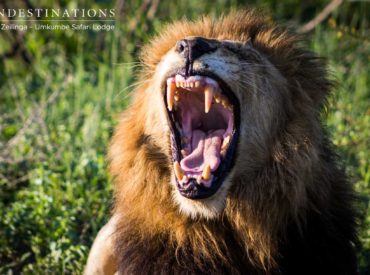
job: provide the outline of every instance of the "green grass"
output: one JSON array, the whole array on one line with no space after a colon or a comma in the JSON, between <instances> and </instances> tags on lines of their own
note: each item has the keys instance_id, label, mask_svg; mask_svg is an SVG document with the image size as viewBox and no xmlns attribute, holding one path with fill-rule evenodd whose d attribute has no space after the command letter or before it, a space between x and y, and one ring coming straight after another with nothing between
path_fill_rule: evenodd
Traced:
<instances>
[{"instance_id":1,"label":"green grass","mask_svg":"<svg viewBox=\"0 0 370 275\"><path fill-rule=\"evenodd\" d=\"M170 2L164 2L155 18L149 24L142 16L134 32L130 31L128 22L134 22L135 16L128 17L120 29L101 38L96 34L85 34L78 37L72 34L54 33L52 39L46 34L29 33L25 42L28 49L33 58L32 65L28 65L16 57L3 60L0 65L0 194L0 273L17 274L21 272L28 274L60 273L72 274L81 273L92 241L100 227L106 222L112 203L112 187L106 168L106 147L119 114L129 103L129 86L133 83L137 61L135 54L142 43L148 40L154 27L161 28L164 19L182 17L182 7L173 6ZM312 49L328 59L333 78L337 79L338 87L330 98L327 114L324 118L343 161L350 179L361 197L361 202L358 207L362 215L360 235L363 247L360 256L361 269L363 273L370 268L370 208L369 204L370 184L370 150L369 145L370 105L369 78L370 48L369 41L363 38L363 28L356 22L345 23L351 27L353 23L359 35L332 25L325 24L308 37ZM186 7L186 14L192 18L204 11L219 13L228 2L218 1L214 8L210 3L198 7L194 1ZM5 51L9 46L8 40L0 35L0 50ZM105 45L100 52L94 49L97 40ZM279 6L280 20L286 19L286 11ZM263 6L273 9L272 1L265 1ZM166 8L170 8L174 11L170 16ZM341 22L339 13L336 25Z\"/></svg>"},{"instance_id":2,"label":"green grass","mask_svg":"<svg viewBox=\"0 0 370 275\"><path fill-rule=\"evenodd\" d=\"M35 58L36 69L24 77L13 76L12 66L16 66L18 61L10 61L6 66L9 79L1 89L2 98L0 122L1 130L2 159L0 165L0 218L0 273L11 270L17 272L34 273L79 273L82 269L93 237L108 217L112 201L111 187L106 169L105 153L108 141L115 121L114 116L127 105L124 89L130 81L131 71L128 67L115 65L114 54L118 47L112 34L112 47L110 53L97 63L93 71L84 66L85 54L81 46L76 55L79 60L68 61L62 49L57 50L53 44L45 47Z\"/></svg>"},{"instance_id":3,"label":"green grass","mask_svg":"<svg viewBox=\"0 0 370 275\"><path fill-rule=\"evenodd\" d=\"M350 182L354 184L355 189L358 193L360 200L358 207L361 217L361 226L360 235L362 246L362 252L360 256L360 264L363 268L363 272L370 269L370 202L369 198L370 190L370 133L369 129L370 125L370 94L369 90L370 84L369 70L370 52L369 50L370 44L369 40L364 44L359 41L348 41L348 37L343 37L343 33L338 31L326 31L318 30L314 37L313 44L313 49L329 59L329 68L334 79L337 83L337 87L330 98L327 113L327 125L332 135L332 139L343 161Z\"/></svg>"}]
</instances>

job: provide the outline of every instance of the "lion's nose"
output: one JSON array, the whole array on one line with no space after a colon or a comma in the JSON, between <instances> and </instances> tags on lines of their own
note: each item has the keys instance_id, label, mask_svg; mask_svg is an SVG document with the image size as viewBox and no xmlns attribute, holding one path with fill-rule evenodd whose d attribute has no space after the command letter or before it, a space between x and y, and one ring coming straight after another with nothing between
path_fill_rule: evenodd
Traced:
<instances>
[{"instance_id":1,"label":"lion's nose","mask_svg":"<svg viewBox=\"0 0 370 275\"><path fill-rule=\"evenodd\" d=\"M191 62L203 55L212 52L216 50L216 47L211 45L210 42L203 38L197 37L194 38L179 40L176 45L175 50L182 56L186 59Z\"/></svg>"}]
</instances>

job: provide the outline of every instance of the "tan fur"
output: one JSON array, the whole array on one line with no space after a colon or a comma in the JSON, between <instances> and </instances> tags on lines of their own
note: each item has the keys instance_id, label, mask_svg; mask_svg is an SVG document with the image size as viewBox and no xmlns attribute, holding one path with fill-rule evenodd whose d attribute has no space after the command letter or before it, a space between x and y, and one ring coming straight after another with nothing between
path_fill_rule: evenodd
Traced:
<instances>
[{"instance_id":1,"label":"tan fur","mask_svg":"<svg viewBox=\"0 0 370 275\"><path fill-rule=\"evenodd\" d=\"M115 180L115 213L122 215L115 236L117 240L124 236L132 236L133 241L153 238L153 242L147 245L155 245L155 236L161 236L170 242L177 252L183 252L190 247L196 262L200 267L205 259L212 264L217 259L231 266L229 251L224 241L225 233L222 224L228 223L233 231L237 242L244 248L253 264L267 271L275 265L278 236L283 236L287 219L294 219L298 224L305 221L305 209L314 207L308 203L308 194L324 202L331 186L316 186L311 176L321 170L318 156L323 139L318 114L330 86L323 65L312 53L301 48L299 40L295 35L277 27L264 15L254 11L234 12L217 20L206 17L194 22L184 20L167 26L143 51L142 59L145 66L138 81L143 83L135 91L132 104L124 113L114 135L109 149L110 171ZM166 121L163 97L164 87L160 65L179 39L192 36L250 43L251 62L260 66L253 67L248 82L229 83L241 103L241 131L236 164L226 180L230 183L225 192L225 201L220 213L211 219L206 219L196 215L189 217L174 199L173 193L177 192L172 183L172 169L168 123Z\"/></svg>"}]
</instances>

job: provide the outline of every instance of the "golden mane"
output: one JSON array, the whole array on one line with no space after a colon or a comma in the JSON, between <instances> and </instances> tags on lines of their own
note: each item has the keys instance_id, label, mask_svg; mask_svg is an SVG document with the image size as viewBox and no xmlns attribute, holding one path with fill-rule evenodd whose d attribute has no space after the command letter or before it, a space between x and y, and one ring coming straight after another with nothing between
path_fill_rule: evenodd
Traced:
<instances>
[{"instance_id":1,"label":"golden mane","mask_svg":"<svg viewBox=\"0 0 370 275\"><path fill-rule=\"evenodd\" d=\"M214 268L222 261L222 266L237 273L237 260L230 250L230 244L245 251L249 259L254 266L262 270L268 270L276 264L278 239L284 236L285 227L293 220L298 224L305 221L304 209L312 208L311 200L319 201L325 204L326 196L331 187L327 185L318 186L312 182L310 177L325 169L319 159L318 154L324 141L318 115L330 87L323 62L312 53L302 48L299 37L273 24L264 14L253 11L233 12L216 20L206 16L195 22L185 20L169 25L142 50L142 61L145 66L139 81L146 81L135 90L133 103L124 113L112 140L109 151L110 171L115 181L115 206L114 211L121 219L115 238L117 254L133 262L138 261L139 256L128 248L144 242L148 245L141 250L149 254L160 255L160 248L163 243L175 254L190 257L200 269L205 271ZM147 126L148 110L154 106L148 99L146 91L154 81L153 77L155 68L167 51L175 45L176 41L189 36L199 36L209 38L240 41L252 43L253 47L265 55L286 79L292 99L292 104L288 106L293 115L290 121L283 122L287 129L277 140L272 138L268 156L264 156L266 165L251 176L241 173L234 177L234 184L229 192L225 209L221 217L216 220L192 219L180 213L172 199L173 187L169 184L171 172L170 141L168 136L164 136L162 142L167 151L162 149L152 135L148 134Z\"/></svg>"}]
</instances>

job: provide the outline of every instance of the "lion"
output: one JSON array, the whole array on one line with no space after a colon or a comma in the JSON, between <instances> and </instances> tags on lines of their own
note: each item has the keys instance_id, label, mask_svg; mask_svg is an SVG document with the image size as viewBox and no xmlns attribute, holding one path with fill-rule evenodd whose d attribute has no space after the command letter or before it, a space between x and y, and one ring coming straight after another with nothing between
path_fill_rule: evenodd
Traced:
<instances>
[{"instance_id":1,"label":"lion","mask_svg":"<svg viewBox=\"0 0 370 275\"><path fill-rule=\"evenodd\" d=\"M356 232L355 197L321 122L320 114L333 85L329 78L324 60L305 48L298 35L273 23L265 14L255 10L231 11L217 20L206 16L196 21L183 20L169 25L142 50L143 69L140 73L132 103L124 112L109 146L110 172L115 182L113 216L96 237L84 274L340 274L357 274L356 250L357 240Z\"/></svg>"}]
</instances>

